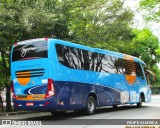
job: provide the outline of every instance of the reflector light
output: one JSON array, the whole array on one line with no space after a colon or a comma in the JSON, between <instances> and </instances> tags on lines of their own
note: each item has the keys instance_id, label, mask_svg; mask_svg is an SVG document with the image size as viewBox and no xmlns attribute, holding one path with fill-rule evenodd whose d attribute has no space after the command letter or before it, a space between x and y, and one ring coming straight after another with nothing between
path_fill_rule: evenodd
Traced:
<instances>
[{"instance_id":1,"label":"reflector light","mask_svg":"<svg viewBox=\"0 0 160 128\"><path fill-rule=\"evenodd\" d=\"M14 92L14 85L12 80L10 83L11 89L13 96L12 94L12 98L15 98L16 100L16 96Z\"/></svg>"},{"instance_id":2,"label":"reflector light","mask_svg":"<svg viewBox=\"0 0 160 128\"><path fill-rule=\"evenodd\" d=\"M13 46L16 47L17 45L17 43L14 43Z\"/></svg>"},{"instance_id":3,"label":"reflector light","mask_svg":"<svg viewBox=\"0 0 160 128\"><path fill-rule=\"evenodd\" d=\"M48 41L48 38L45 38L46 41Z\"/></svg>"}]
</instances>

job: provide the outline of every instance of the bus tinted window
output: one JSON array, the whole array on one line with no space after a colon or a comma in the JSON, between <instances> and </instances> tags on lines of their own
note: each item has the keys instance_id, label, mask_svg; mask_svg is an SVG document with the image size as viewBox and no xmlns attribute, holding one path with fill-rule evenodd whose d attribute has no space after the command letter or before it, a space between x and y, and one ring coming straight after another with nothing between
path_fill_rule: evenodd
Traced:
<instances>
[{"instance_id":1,"label":"bus tinted window","mask_svg":"<svg viewBox=\"0 0 160 128\"><path fill-rule=\"evenodd\" d=\"M103 57L102 64L102 71L100 72L105 72L117 74L124 74L123 61L123 59L114 57L115 56L106 55Z\"/></svg>"},{"instance_id":2,"label":"bus tinted window","mask_svg":"<svg viewBox=\"0 0 160 128\"><path fill-rule=\"evenodd\" d=\"M144 77L141 66L139 63L136 63L136 72L137 76L143 79L144 79Z\"/></svg>"},{"instance_id":3,"label":"bus tinted window","mask_svg":"<svg viewBox=\"0 0 160 128\"><path fill-rule=\"evenodd\" d=\"M43 40L38 40L34 41L30 41L24 42L26 41L19 43L17 43L15 47L14 45L12 57L12 62L26 59L42 58L46 58L48 57L47 46L48 48L47 43L47 41Z\"/></svg>"},{"instance_id":4,"label":"bus tinted window","mask_svg":"<svg viewBox=\"0 0 160 128\"><path fill-rule=\"evenodd\" d=\"M65 66L71 68L75 69L90 70L90 65L89 67L91 57L91 53L87 52L89 51L84 50L71 47L66 46L64 45L56 44L56 49L58 56L59 62Z\"/></svg>"},{"instance_id":5,"label":"bus tinted window","mask_svg":"<svg viewBox=\"0 0 160 128\"><path fill-rule=\"evenodd\" d=\"M75 69L86 70L94 71L99 72L109 73L120 74L124 74L123 61L123 59L117 58L113 56L106 55L98 53L92 52L85 50L80 49L58 44L56 44L56 49L58 57L60 63L67 67Z\"/></svg>"},{"instance_id":6,"label":"bus tinted window","mask_svg":"<svg viewBox=\"0 0 160 128\"><path fill-rule=\"evenodd\" d=\"M134 61L130 60L124 60L125 74L125 75L136 75L136 66ZM135 74L133 74L133 73L134 73Z\"/></svg>"}]
</instances>

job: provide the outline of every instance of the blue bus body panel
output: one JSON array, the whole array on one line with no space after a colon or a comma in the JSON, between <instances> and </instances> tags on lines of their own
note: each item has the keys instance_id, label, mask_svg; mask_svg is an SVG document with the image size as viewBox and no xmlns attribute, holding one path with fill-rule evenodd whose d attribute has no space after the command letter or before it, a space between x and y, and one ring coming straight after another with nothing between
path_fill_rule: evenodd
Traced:
<instances>
[{"instance_id":1,"label":"blue bus body panel","mask_svg":"<svg viewBox=\"0 0 160 128\"><path fill-rule=\"evenodd\" d=\"M146 102L151 100L151 92L148 86L147 87L146 79L142 79L139 77L137 77L135 82L132 86L127 83L125 75L119 74L115 74L98 72L82 70L74 69L69 68L63 65L58 61L57 54L55 48L55 44L63 44L69 46L83 49L95 52L104 54L113 55L119 58L124 58L124 54L114 52L105 50L101 50L87 47L54 39L49 39L48 42L49 51L48 52L48 58L40 59L35 59L22 61L12 62L11 67L11 78L14 83L15 93L16 95L41 94L45 95L47 90L47 84L49 84L45 81L49 78L53 79L55 91L55 95L53 97L40 100L20 100L14 99L15 109L20 110L29 110L46 111L65 110L69 110L82 109L86 107L86 103L88 95L92 93L96 95L97 101L97 106L106 106L123 104L130 103L135 103L139 102L139 96L142 91L145 95L145 100ZM30 69L44 69L44 73L43 76L37 77L31 77L29 83L24 86L19 84L16 76L15 72L23 70L27 70ZM146 64L138 58L134 57L133 60L142 64ZM32 106L25 106L27 102L32 102L35 104Z\"/></svg>"},{"instance_id":2,"label":"blue bus body panel","mask_svg":"<svg viewBox=\"0 0 160 128\"><path fill-rule=\"evenodd\" d=\"M48 66L46 69L46 65L49 65L50 65L51 61L47 59L41 59L37 61L36 59L35 59L31 61L29 60L21 61L17 62L13 62L12 65L12 76L11 76L14 83L15 89L15 91L14 89L16 95L22 95L30 93L33 94L41 94L41 93L45 94L46 90L46 89L43 90L44 87L42 86L46 86L46 83L43 83L43 80L48 79L48 77L52 75L52 73L48 71L50 71L54 69L50 66ZM26 70L28 70L31 74L29 83L26 85L22 85L18 82L19 78L16 77L16 72L22 72ZM35 77L31 75L33 74L40 75L39 77ZM32 88L34 89L31 89Z\"/></svg>"}]
</instances>

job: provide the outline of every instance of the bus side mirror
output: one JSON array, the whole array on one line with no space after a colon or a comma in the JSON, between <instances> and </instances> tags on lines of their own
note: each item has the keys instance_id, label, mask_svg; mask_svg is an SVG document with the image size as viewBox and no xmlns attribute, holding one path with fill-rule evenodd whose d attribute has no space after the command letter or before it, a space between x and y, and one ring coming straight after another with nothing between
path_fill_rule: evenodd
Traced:
<instances>
[{"instance_id":1,"label":"bus side mirror","mask_svg":"<svg viewBox=\"0 0 160 128\"><path fill-rule=\"evenodd\" d=\"M154 81L156 81L156 74L154 77Z\"/></svg>"},{"instance_id":2,"label":"bus side mirror","mask_svg":"<svg viewBox=\"0 0 160 128\"><path fill-rule=\"evenodd\" d=\"M156 75L151 71L150 70L146 70L149 75L153 76L154 80L155 82L156 80Z\"/></svg>"}]
</instances>

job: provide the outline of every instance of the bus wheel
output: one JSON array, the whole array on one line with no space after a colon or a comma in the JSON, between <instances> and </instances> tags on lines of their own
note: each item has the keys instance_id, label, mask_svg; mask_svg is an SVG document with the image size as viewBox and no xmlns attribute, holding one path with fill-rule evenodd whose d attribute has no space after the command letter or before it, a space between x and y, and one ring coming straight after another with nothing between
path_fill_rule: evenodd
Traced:
<instances>
[{"instance_id":1,"label":"bus wheel","mask_svg":"<svg viewBox=\"0 0 160 128\"><path fill-rule=\"evenodd\" d=\"M113 109L117 110L115 109L117 109L117 105L113 105L113 107L112 105Z\"/></svg>"},{"instance_id":2,"label":"bus wheel","mask_svg":"<svg viewBox=\"0 0 160 128\"><path fill-rule=\"evenodd\" d=\"M92 113L93 115L96 109L96 105L95 98L93 96L89 96L87 100L86 114L91 115Z\"/></svg>"},{"instance_id":3,"label":"bus wheel","mask_svg":"<svg viewBox=\"0 0 160 128\"><path fill-rule=\"evenodd\" d=\"M137 107L140 108L142 107L142 96L140 94L139 101L137 104Z\"/></svg>"}]
</instances>

